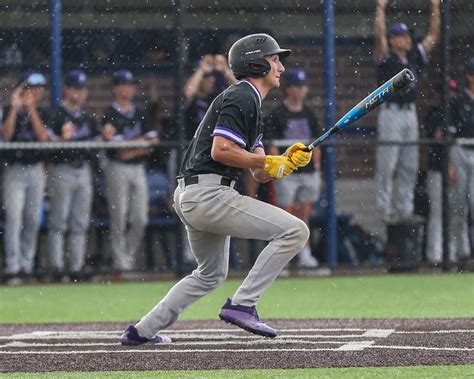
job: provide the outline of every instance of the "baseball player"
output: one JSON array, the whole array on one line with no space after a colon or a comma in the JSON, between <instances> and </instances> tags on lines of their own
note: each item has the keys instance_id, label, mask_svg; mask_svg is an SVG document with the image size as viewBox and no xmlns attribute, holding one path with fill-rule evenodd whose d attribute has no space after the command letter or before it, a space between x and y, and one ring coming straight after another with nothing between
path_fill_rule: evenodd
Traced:
<instances>
[{"instance_id":1,"label":"baseball player","mask_svg":"<svg viewBox=\"0 0 474 379\"><path fill-rule=\"evenodd\" d=\"M277 139L300 140L314 140L321 132L315 115L311 109L304 104L308 92L307 77L304 69L292 69L285 73L282 87L284 95L283 101L269 116L265 122L266 138L272 140ZM309 225L309 219L314 209L314 202L319 198L321 186L320 163L320 150L315 148L312 160L312 164L300 169L286 180L276 182L276 188L277 204ZM314 268L318 266L318 262L311 252L308 242L298 256L298 266L304 268ZM269 150L272 154L279 154L279 148L273 147Z\"/></svg>"},{"instance_id":2,"label":"baseball player","mask_svg":"<svg viewBox=\"0 0 474 379\"><path fill-rule=\"evenodd\" d=\"M65 279L64 246L64 237L68 231L67 246L69 253L69 276L72 281L82 280L87 241L86 234L89 225L93 191L90 162L94 157L94 151L81 150L62 150L53 152L50 157L48 166L49 170L48 187L50 198L50 209L48 217L49 228L48 233L49 259L52 272L52 280L59 281ZM50 126L58 141L90 141L100 136L95 118L89 113L83 110L88 95L86 74L80 70L70 70L64 78L64 96L61 104L51 119Z\"/></svg>"},{"instance_id":3,"label":"baseball player","mask_svg":"<svg viewBox=\"0 0 474 379\"><path fill-rule=\"evenodd\" d=\"M260 320L256 308L257 301L285 266L305 245L309 237L309 231L304 222L285 211L277 207L240 194L233 189L242 169L249 169L257 182L266 182L272 179L280 179L310 162L312 153L301 150L299 145L292 145L284 155L265 155L263 144L263 121L260 103L272 89L279 87L284 68L280 59L290 55L290 50L282 49L272 37L266 34L253 34L240 39L233 44L229 52L229 64L238 81L216 97L197 130L187 150L178 175L178 186L174 194L175 210L186 227L190 245L198 266L190 275L178 282L158 304L134 326L130 325L122 335L122 345L171 342L167 336L156 336L158 332L173 324L185 309L221 284L227 276L230 237L269 241L245 279L232 298L227 299L219 314L220 318L255 334L270 337L276 337L276 331Z\"/></svg>"},{"instance_id":4,"label":"baseball player","mask_svg":"<svg viewBox=\"0 0 474 379\"><path fill-rule=\"evenodd\" d=\"M11 284L21 283L20 273L30 277L32 273L40 223L40 216L45 188L44 153L36 150L16 150L9 152L2 152L2 159L5 163L3 174L3 204L5 212L5 229L4 238L7 281ZM35 72L27 72L22 77L20 84L13 92L9 105L4 108L0 132L2 140L16 142L48 141L50 137L46 124L49 115L47 110L39 106L44 94L45 78L42 74Z\"/></svg>"},{"instance_id":5,"label":"baseball player","mask_svg":"<svg viewBox=\"0 0 474 379\"><path fill-rule=\"evenodd\" d=\"M386 37L385 14L388 0L378 0L375 17L375 45L374 58L377 65L377 80L380 85L406 67L417 75L422 67L428 63L428 55L432 50L439 38L440 26L439 0L431 0L431 13L429 33L421 42L414 46L407 26L402 23L393 24ZM417 178L419 161L419 148L414 145L391 145L378 147L376 154L376 205L383 220L387 222L395 221L412 216L414 207L414 190ZM416 81L406 90L398 94L381 106L377 122L378 139L401 142L406 141L416 141L419 136L417 113L415 104L416 96Z\"/></svg>"},{"instance_id":6,"label":"baseball player","mask_svg":"<svg viewBox=\"0 0 474 379\"><path fill-rule=\"evenodd\" d=\"M429 149L428 171L426 181L426 188L429 200L429 215L427 221L426 256L428 263L435 266L441 264L443 248L442 217L442 160L444 147L441 145L431 145ZM425 120L425 128L427 132L427 137L439 140L443 139L446 131L445 118L444 112L442 108L442 86L437 86L435 90L433 99L434 103L427 113ZM451 91L456 91L456 82L450 81ZM452 164L449 166L450 178L453 178ZM452 201L452 188L448 190L450 201ZM450 238L450 256L453 252L451 246L453 241Z\"/></svg>"},{"instance_id":7,"label":"baseball player","mask_svg":"<svg viewBox=\"0 0 474 379\"><path fill-rule=\"evenodd\" d=\"M454 145L451 151L451 161L455 174L454 197L453 235L456 253L459 266L462 269L464 265L468 264L471 253L471 247L469 239L468 224L468 216L470 212L471 221L469 225L474 225L474 145ZM455 137L474 139L474 58L471 58L465 67L466 85L463 89L453 100L451 104L452 117L451 121L455 130Z\"/></svg>"},{"instance_id":8,"label":"baseball player","mask_svg":"<svg viewBox=\"0 0 474 379\"><path fill-rule=\"evenodd\" d=\"M148 219L148 187L145 169L145 160L151 151L147 149L122 149L112 150L108 149L107 154L109 159L105 174L106 180L108 205L111 224L110 233L116 279L120 280L122 272L132 271L134 267L135 256L140 245ZM124 141L137 141L144 140L157 141L158 136L157 131L151 129L145 110L136 106L133 101L136 91L136 81L132 73L126 70L120 70L113 74L112 82L113 102L111 106L105 110L102 121L102 136L105 140Z\"/></svg>"}]
</instances>

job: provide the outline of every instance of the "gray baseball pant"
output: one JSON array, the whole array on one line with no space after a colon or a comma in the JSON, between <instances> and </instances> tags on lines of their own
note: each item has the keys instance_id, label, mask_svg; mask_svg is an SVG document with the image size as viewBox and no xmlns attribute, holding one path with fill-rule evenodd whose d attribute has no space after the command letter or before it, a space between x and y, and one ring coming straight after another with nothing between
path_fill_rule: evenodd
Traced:
<instances>
[{"instance_id":1,"label":"gray baseball pant","mask_svg":"<svg viewBox=\"0 0 474 379\"><path fill-rule=\"evenodd\" d=\"M419 149L417 145L392 145L378 147L376 153L376 203L378 210L383 218L395 213L400 216L405 217L412 215L414 208L414 191L417 179L419 163ZM394 141L398 142L417 141L419 137L418 122L416 108L414 103L404 109L392 104L382 106L378 116L377 125L378 139L385 141Z\"/></svg>"},{"instance_id":2,"label":"gray baseball pant","mask_svg":"<svg viewBox=\"0 0 474 379\"><path fill-rule=\"evenodd\" d=\"M25 165L18 163L8 165L4 168L3 177L3 202L5 213L5 230L4 237L6 268L6 273L11 274L16 274L20 271L30 274L33 268L37 245L38 233L40 225L40 215L42 207L46 179L45 178L43 162L29 165Z\"/></svg>"},{"instance_id":3,"label":"gray baseball pant","mask_svg":"<svg viewBox=\"0 0 474 379\"><path fill-rule=\"evenodd\" d=\"M443 256L442 210L442 172L430 170L427 175L426 185L430 206L429 214L427 222L427 231L426 256L431 263L441 263ZM451 262L455 260L453 255L454 251L453 240L451 237L449 244L450 253L449 254ZM451 188L449 190L449 195L450 203L453 204L453 192ZM464 227L467 235L467 223ZM452 216L452 211L450 216Z\"/></svg>"},{"instance_id":4,"label":"gray baseball pant","mask_svg":"<svg viewBox=\"0 0 474 379\"><path fill-rule=\"evenodd\" d=\"M109 160L106 170L106 181L108 206L111 224L110 229L111 246L112 246L114 261L114 268L121 271L128 271L134 268L136 258L135 257L141 243L148 220L148 207L149 195L145 169L143 164L131 164L123 163L113 160Z\"/></svg>"},{"instance_id":5,"label":"gray baseball pant","mask_svg":"<svg viewBox=\"0 0 474 379\"><path fill-rule=\"evenodd\" d=\"M50 196L50 208L48 220L49 226L48 237L50 266L55 270L63 271L65 266L64 259L64 238L68 231L67 246L69 253L69 271L78 272L83 269L85 259L87 238L87 231L89 226L92 201L92 178L89 164L85 163L82 168L75 168L67 164L49 165L48 189Z\"/></svg>"},{"instance_id":6,"label":"gray baseball pant","mask_svg":"<svg viewBox=\"0 0 474 379\"><path fill-rule=\"evenodd\" d=\"M470 210L471 217L474 217L474 149L458 146L454 146L451 150L451 161L456 171L456 182L454 187L453 223L452 228L453 236L457 258L462 258L469 257L471 252L469 239L468 226L468 215Z\"/></svg>"},{"instance_id":7,"label":"gray baseball pant","mask_svg":"<svg viewBox=\"0 0 474 379\"><path fill-rule=\"evenodd\" d=\"M177 283L159 303L135 325L141 335L149 338L174 323L185 309L221 284L226 278L228 271L229 245L230 236L239 238L269 241L245 279L232 298L234 303L245 306L254 306L262 294L271 284L285 266L304 246L309 237L309 229L302 221L282 209L246 196L241 195L231 187L220 185L221 176L213 174L199 175L199 183L185 187L183 179L178 180L178 186L174 193L175 209L186 228L192 252L198 264L197 269Z\"/></svg>"}]
</instances>

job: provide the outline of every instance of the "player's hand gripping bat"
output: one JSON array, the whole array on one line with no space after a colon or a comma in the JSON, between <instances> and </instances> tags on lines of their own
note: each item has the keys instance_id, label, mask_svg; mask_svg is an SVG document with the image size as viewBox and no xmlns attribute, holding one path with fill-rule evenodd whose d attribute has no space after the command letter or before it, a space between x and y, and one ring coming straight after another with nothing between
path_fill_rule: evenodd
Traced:
<instances>
[{"instance_id":1,"label":"player's hand gripping bat","mask_svg":"<svg viewBox=\"0 0 474 379\"><path fill-rule=\"evenodd\" d=\"M400 90L407 87L415 78L413 73L409 69L405 69L386 82L370 94L348 112L330 129L306 147L305 151L310 151L314 149L314 147L320 144L332 135L342 130L357 120L363 117L377 107L395 95Z\"/></svg>"}]
</instances>

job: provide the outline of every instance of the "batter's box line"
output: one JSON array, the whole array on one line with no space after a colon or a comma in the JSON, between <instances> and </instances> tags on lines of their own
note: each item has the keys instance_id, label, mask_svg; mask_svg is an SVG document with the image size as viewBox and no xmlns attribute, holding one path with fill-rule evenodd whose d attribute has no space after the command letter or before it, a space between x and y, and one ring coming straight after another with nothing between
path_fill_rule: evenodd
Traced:
<instances>
[{"instance_id":1,"label":"batter's box line","mask_svg":"<svg viewBox=\"0 0 474 379\"><path fill-rule=\"evenodd\" d=\"M0 351L0 355L66 355L89 354L113 354L128 353L151 354L189 353L195 354L198 353L248 353L277 352L318 352L327 351L338 352L355 351L353 350L341 350L337 348L282 348L278 349L266 348L260 349L167 349L145 350L141 349L109 350L81 350L59 351ZM442 351L451 352L455 351L464 352L469 352L474 351L473 348L434 347L414 346L383 346L372 345L365 348L373 349L406 350Z\"/></svg>"}]
</instances>

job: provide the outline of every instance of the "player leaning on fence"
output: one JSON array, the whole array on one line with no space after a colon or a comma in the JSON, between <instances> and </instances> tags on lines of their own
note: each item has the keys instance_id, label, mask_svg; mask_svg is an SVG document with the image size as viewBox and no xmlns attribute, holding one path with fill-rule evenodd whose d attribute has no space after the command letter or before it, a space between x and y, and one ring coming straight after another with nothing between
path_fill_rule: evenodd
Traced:
<instances>
[{"instance_id":1,"label":"player leaning on fence","mask_svg":"<svg viewBox=\"0 0 474 379\"><path fill-rule=\"evenodd\" d=\"M440 29L439 0L431 0L431 12L429 33L422 41L414 46L407 25L400 23L393 24L386 36L385 15L389 0L378 0L375 16L375 45L374 58L377 65L377 80L380 85L402 70L408 67L417 77L421 68L428 63L428 55L433 49L439 38ZM378 147L376 155L376 203L379 212L384 221L390 222L409 217L413 214L414 204L414 190L417 178L419 159L419 148L415 145L392 145ZM378 140L401 142L418 140L419 135L416 105L416 80L408 88L395 96L382 106L378 116L377 125Z\"/></svg>"},{"instance_id":2,"label":"player leaning on fence","mask_svg":"<svg viewBox=\"0 0 474 379\"><path fill-rule=\"evenodd\" d=\"M38 150L13 150L2 154L2 160L5 165L3 173L3 203L5 214L5 224L4 237L7 283L14 284L21 282L21 276L30 276L32 272L36 250L41 211L46 180L44 169L44 153ZM10 104L3 109L0 132L2 141L21 142L44 142L49 140L49 133L46 124L49 117L46 109L39 106L43 98L46 81L42 74L34 72L28 72L23 75L19 84L14 90L11 96Z\"/></svg>"},{"instance_id":3,"label":"player leaning on fence","mask_svg":"<svg viewBox=\"0 0 474 379\"><path fill-rule=\"evenodd\" d=\"M130 325L122 336L122 343L127 345L168 342L169 338L155 335L174 323L185 309L221 284L227 276L230 237L269 241L240 287L221 309L220 318L253 333L274 338L277 332L259 319L255 305L262 294L271 284L285 266L305 245L309 237L309 231L305 223L282 209L240 194L233 187L243 168L250 170L257 181L264 182L274 179L280 179L290 174L298 167L303 167L311 161L311 153L305 152L294 146L290 147L284 155L266 155L262 144L263 130L261 102L271 90L279 87L281 77L285 69L280 59L290 55L290 50L281 49L273 38L265 34L256 34L239 39L229 50L229 64L234 74L239 81L224 91L214 100L196 132L187 150L178 175L178 186L174 195L175 209L185 226L192 251L198 265L196 270L176 284L158 304L134 326Z\"/></svg>"}]
</instances>

